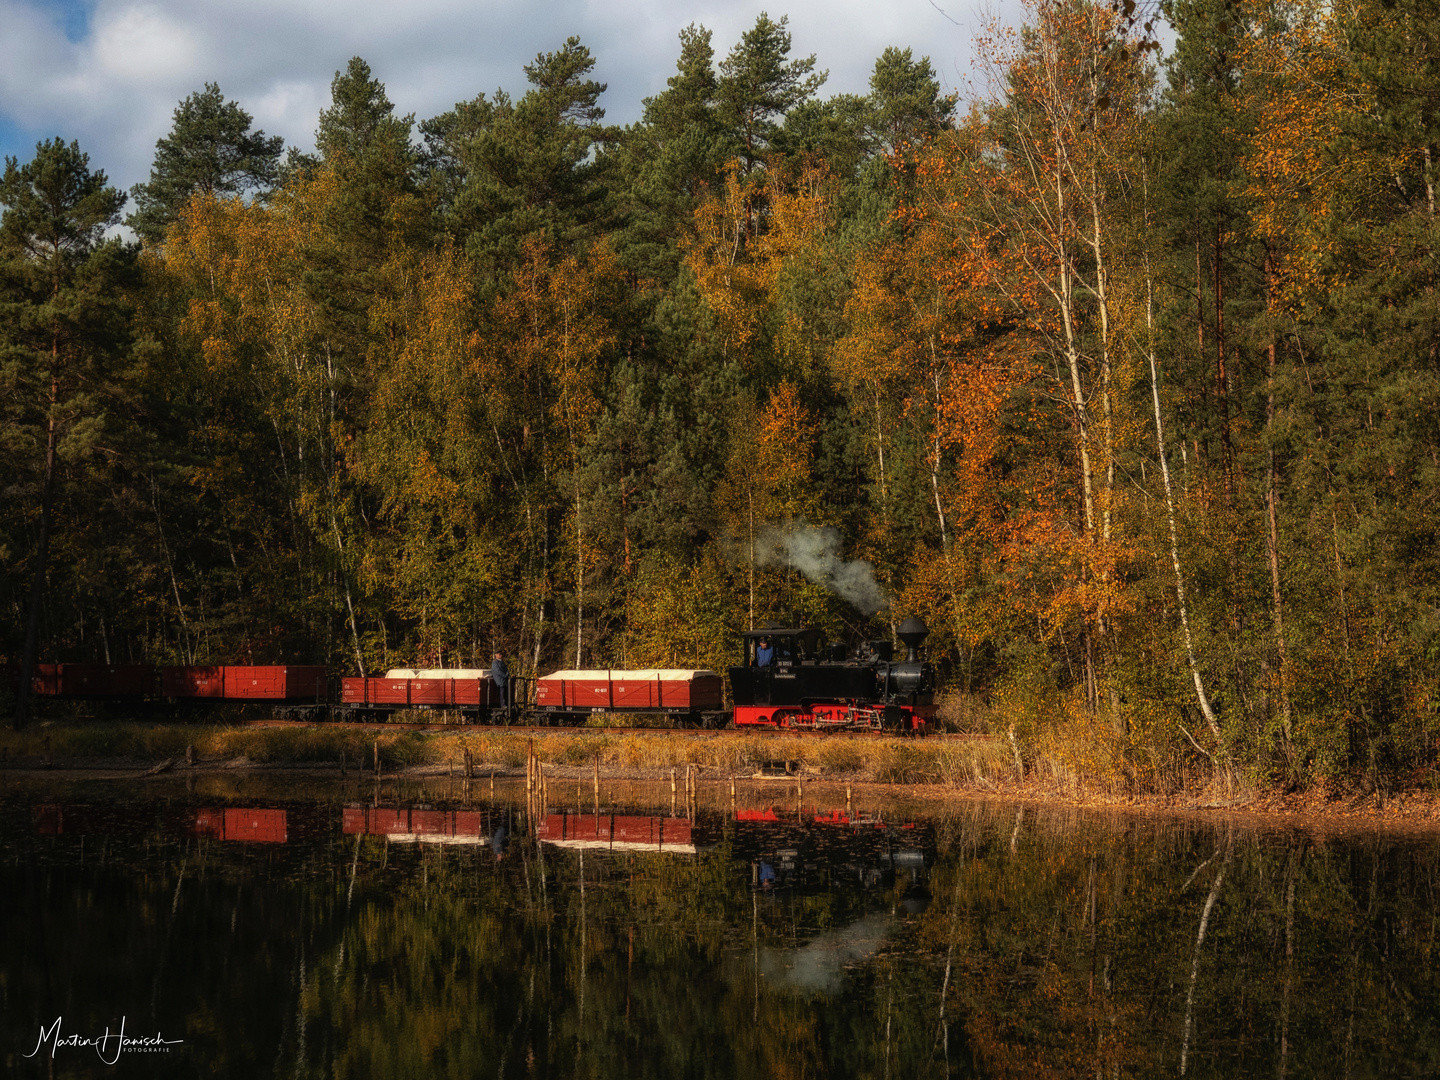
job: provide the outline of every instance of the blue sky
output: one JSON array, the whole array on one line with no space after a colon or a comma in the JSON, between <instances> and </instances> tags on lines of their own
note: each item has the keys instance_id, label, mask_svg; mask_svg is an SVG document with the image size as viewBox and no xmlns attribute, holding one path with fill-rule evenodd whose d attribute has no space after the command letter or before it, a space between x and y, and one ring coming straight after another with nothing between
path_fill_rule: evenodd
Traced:
<instances>
[{"instance_id":1,"label":"blue sky","mask_svg":"<svg viewBox=\"0 0 1440 1080\"><path fill-rule=\"evenodd\" d=\"M146 179L156 139L168 132L175 103L210 80L254 115L257 126L308 149L333 73L355 54L366 58L400 111L429 117L483 91L524 89L522 65L577 33L597 58L596 77L610 86L602 102L612 123L637 120L641 99L662 89L678 54L678 32L692 20L713 29L717 61L765 9L775 19L788 13L796 57L816 53L819 67L831 72L824 93L864 92L875 57L891 44L929 55L946 88L965 91L973 33L985 22L980 0L797 0L787 6L738 0L642 0L608 4L593 0L350 0L229 0L0 0L0 153L28 159L38 138L75 139L121 188Z\"/></svg>"}]
</instances>

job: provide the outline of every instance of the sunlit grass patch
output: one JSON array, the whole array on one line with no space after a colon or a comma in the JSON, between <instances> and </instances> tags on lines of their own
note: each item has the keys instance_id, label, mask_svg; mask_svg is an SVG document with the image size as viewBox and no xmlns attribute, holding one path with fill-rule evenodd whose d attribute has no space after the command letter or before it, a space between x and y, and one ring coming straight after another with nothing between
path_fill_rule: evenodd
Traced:
<instances>
[{"instance_id":1,"label":"sunlit grass patch","mask_svg":"<svg viewBox=\"0 0 1440 1080\"><path fill-rule=\"evenodd\" d=\"M584 770L598 758L603 772L661 773L693 766L710 775L750 776L769 763L787 762L806 775L898 784L936 783L962 785L984 776L1000 776L1008 766L1005 747L991 740L825 737L729 731L688 735L583 728L577 731L536 732L458 727L441 731L386 730L321 724L278 727L107 721L54 722L20 731L0 729L0 752L6 759L105 760L151 762L183 758L191 746L200 764L246 760L260 765L320 764L372 769L378 745L382 771L427 766L463 767L467 749L476 772L519 770L531 751L545 765Z\"/></svg>"}]
</instances>

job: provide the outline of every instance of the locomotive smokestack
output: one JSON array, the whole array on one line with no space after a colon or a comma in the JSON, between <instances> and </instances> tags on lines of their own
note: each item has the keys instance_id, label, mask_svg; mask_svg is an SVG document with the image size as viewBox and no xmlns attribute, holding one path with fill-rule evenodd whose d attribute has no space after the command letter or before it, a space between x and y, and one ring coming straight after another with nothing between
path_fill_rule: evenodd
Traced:
<instances>
[{"instance_id":1,"label":"locomotive smokestack","mask_svg":"<svg viewBox=\"0 0 1440 1080\"><path fill-rule=\"evenodd\" d=\"M902 622L897 631L897 639L907 647L907 662L918 662L918 648L928 635L929 631L924 622L915 616L911 616Z\"/></svg>"}]
</instances>

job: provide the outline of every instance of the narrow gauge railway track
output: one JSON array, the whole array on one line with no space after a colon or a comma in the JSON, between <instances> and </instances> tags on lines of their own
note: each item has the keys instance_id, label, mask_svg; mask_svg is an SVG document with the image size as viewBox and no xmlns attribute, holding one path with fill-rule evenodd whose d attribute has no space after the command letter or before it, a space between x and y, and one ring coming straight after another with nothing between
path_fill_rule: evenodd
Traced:
<instances>
[{"instance_id":1,"label":"narrow gauge railway track","mask_svg":"<svg viewBox=\"0 0 1440 1080\"><path fill-rule=\"evenodd\" d=\"M317 721L265 718L230 722L239 727L307 727L383 731L402 731L466 733L513 732L518 734L577 735L585 734L708 737L724 734L741 734L747 737L791 736L832 738L838 736L869 739L922 738L926 740L970 741L988 741L995 737L981 734L937 733L914 736L899 731L832 731L785 728L774 729L758 727L710 729L650 727L591 727L564 725L540 725L432 724L405 722Z\"/></svg>"}]
</instances>

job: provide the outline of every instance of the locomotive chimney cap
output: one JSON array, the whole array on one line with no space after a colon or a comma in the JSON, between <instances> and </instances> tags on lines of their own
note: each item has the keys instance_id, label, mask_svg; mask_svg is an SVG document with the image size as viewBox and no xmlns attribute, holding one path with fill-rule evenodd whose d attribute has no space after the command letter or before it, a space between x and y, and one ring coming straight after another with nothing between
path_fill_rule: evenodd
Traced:
<instances>
[{"instance_id":1,"label":"locomotive chimney cap","mask_svg":"<svg viewBox=\"0 0 1440 1080\"><path fill-rule=\"evenodd\" d=\"M901 623L897 631L897 638L909 649L917 648L929 634L928 628L922 620L914 616L910 616Z\"/></svg>"}]
</instances>

